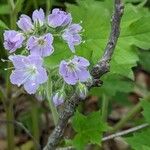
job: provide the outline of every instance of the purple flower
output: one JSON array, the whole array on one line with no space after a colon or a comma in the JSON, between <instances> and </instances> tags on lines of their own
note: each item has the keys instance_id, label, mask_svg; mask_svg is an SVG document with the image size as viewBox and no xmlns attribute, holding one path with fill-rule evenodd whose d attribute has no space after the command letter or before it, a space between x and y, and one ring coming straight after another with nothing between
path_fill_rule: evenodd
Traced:
<instances>
[{"instance_id":1,"label":"purple flower","mask_svg":"<svg viewBox=\"0 0 150 150\"><path fill-rule=\"evenodd\" d=\"M71 14L69 13L65 13L67 12L62 11L59 9L53 9L52 14L51 13L48 17L48 25L54 28L62 26L65 26L71 23L72 19Z\"/></svg>"},{"instance_id":2,"label":"purple flower","mask_svg":"<svg viewBox=\"0 0 150 150\"><path fill-rule=\"evenodd\" d=\"M42 57L44 57L48 56L52 54L54 50L52 45L53 41L53 37L52 34L49 33L45 35L40 37L31 36L27 42L27 47L30 51L32 55L38 55Z\"/></svg>"},{"instance_id":3,"label":"purple flower","mask_svg":"<svg viewBox=\"0 0 150 150\"><path fill-rule=\"evenodd\" d=\"M64 102L64 94L60 92L57 92L53 97L52 99L54 104L56 107L60 105Z\"/></svg>"},{"instance_id":4,"label":"purple flower","mask_svg":"<svg viewBox=\"0 0 150 150\"><path fill-rule=\"evenodd\" d=\"M21 15L20 18L17 23L18 27L21 29L25 32L31 32L34 28L33 23L32 25L32 21L30 17L26 15Z\"/></svg>"},{"instance_id":5,"label":"purple flower","mask_svg":"<svg viewBox=\"0 0 150 150\"><path fill-rule=\"evenodd\" d=\"M74 56L75 57L71 60L67 62L63 60L64 61L61 61L59 69L59 74L62 76L66 83L73 85L75 85L78 81L83 82L87 81L88 78L90 78L90 74L88 70L87 69L88 65L89 67L89 61L82 57Z\"/></svg>"},{"instance_id":6,"label":"purple flower","mask_svg":"<svg viewBox=\"0 0 150 150\"><path fill-rule=\"evenodd\" d=\"M41 27L44 23L45 19L45 15L43 9L40 8L39 10L35 10L32 15L32 18L35 24L39 23L39 24Z\"/></svg>"},{"instance_id":7,"label":"purple flower","mask_svg":"<svg viewBox=\"0 0 150 150\"><path fill-rule=\"evenodd\" d=\"M75 48L74 47L75 45L79 45L80 44L82 40L80 34L79 33L82 29L82 27L78 24L74 24L70 25L66 30L65 28L63 35L62 33L62 37L68 44L68 45L72 52L75 52Z\"/></svg>"},{"instance_id":8,"label":"purple flower","mask_svg":"<svg viewBox=\"0 0 150 150\"><path fill-rule=\"evenodd\" d=\"M43 63L42 58L37 56L32 56L32 55L25 57L27 56L17 55L12 55L14 56L9 56L9 58L12 62L15 68L15 70L13 70L11 75L10 78L12 84L14 84L19 85L17 86L23 85L26 91L30 94L34 94L38 88L40 84L42 84L47 81L48 77L45 69L43 68L42 63Z\"/></svg>"},{"instance_id":9,"label":"purple flower","mask_svg":"<svg viewBox=\"0 0 150 150\"><path fill-rule=\"evenodd\" d=\"M25 38L24 37L22 34L13 30L8 30L10 31L5 31L4 34L4 45L5 49L9 51L11 53L15 51L17 49L22 47L22 44Z\"/></svg>"}]
</instances>

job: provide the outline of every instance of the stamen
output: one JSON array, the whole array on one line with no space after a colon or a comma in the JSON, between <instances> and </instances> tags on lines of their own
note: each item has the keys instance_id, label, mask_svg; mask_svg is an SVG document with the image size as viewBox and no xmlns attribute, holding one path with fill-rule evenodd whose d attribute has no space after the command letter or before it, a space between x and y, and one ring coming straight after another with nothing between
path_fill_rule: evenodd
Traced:
<instances>
[{"instance_id":1,"label":"stamen","mask_svg":"<svg viewBox=\"0 0 150 150\"><path fill-rule=\"evenodd\" d=\"M15 69L14 67L10 67L8 68L4 68L5 71Z\"/></svg>"},{"instance_id":2,"label":"stamen","mask_svg":"<svg viewBox=\"0 0 150 150\"><path fill-rule=\"evenodd\" d=\"M2 59L0 60L3 62L12 62L10 60Z\"/></svg>"}]
</instances>

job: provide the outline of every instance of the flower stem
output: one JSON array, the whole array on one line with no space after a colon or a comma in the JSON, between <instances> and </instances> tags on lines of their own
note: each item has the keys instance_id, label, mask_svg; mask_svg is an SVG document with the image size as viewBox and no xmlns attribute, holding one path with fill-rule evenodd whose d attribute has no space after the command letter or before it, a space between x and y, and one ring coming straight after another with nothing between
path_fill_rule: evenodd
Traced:
<instances>
[{"instance_id":1,"label":"flower stem","mask_svg":"<svg viewBox=\"0 0 150 150\"><path fill-rule=\"evenodd\" d=\"M108 97L107 98L105 94L103 94L102 99L102 119L105 123L107 121L108 109L109 100Z\"/></svg>"},{"instance_id":2,"label":"flower stem","mask_svg":"<svg viewBox=\"0 0 150 150\"><path fill-rule=\"evenodd\" d=\"M13 103L14 99L12 98L11 97L11 84L9 78L11 71L9 70L7 71L6 80L6 93L7 97L5 101L5 103L6 117L7 121L11 121L14 120L13 107ZM14 150L15 146L14 139L14 125L12 124L7 124L7 145L8 145L7 149L12 150ZM10 13L10 21L11 29L15 29L16 27L17 14L14 11L15 4L13 0L8 0L8 3L10 7L11 12ZM8 64L8 68L11 67L11 63L9 61Z\"/></svg>"},{"instance_id":3,"label":"flower stem","mask_svg":"<svg viewBox=\"0 0 150 150\"><path fill-rule=\"evenodd\" d=\"M50 10L52 6L52 0L46 0L46 15L48 15Z\"/></svg>"},{"instance_id":4,"label":"flower stem","mask_svg":"<svg viewBox=\"0 0 150 150\"><path fill-rule=\"evenodd\" d=\"M12 150L14 150L15 145L14 140L14 125L13 124L9 124L8 122L7 127L7 145L8 143L7 147L8 145L7 149ZM13 111L13 102L11 102L5 105L7 106L5 107L6 111L6 117L7 121L11 121L14 120Z\"/></svg>"},{"instance_id":5,"label":"flower stem","mask_svg":"<svg viewBox=\"0 0 150 150\"><path fill-rule=\"evenodd\" d=\"M52 83L50 75L49 74L49 79L47 83L47 89L46 89L48 104L49 102L49 107L50 107L53 119L55 126L57 124L58 120L58 113L56 108L53 103L51 98L52 96Z\"/></svg>"},{"instance_id":6,"label":"flower stem","mask_svg":"<svg viewBox=\"0 0 150 150\"><path fill-rule=\"evenodd\" d=\"M32 105L31 113L32 119L32 126L33 136L35 140L39 143L39 141L40 135L38 134L40 134L39 131L39 126L38 113L37 106L35 102L33 100ZM36 150L39 148L37 147L38 145L37 146L35 142L34 149Z\"/></svg>"}]
</instances>

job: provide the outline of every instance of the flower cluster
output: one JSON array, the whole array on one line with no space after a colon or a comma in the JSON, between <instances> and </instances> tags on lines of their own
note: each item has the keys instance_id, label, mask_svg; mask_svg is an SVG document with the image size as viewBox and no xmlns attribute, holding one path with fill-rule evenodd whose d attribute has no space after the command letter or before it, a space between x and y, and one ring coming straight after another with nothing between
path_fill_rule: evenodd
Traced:
<instances>
[{"instance_id":1,"label":"flower cluster","mask_svg":"<svg viewBox=\"0 0 150 150\"><path fill-rule=\"evenodd\" d=\"M24 14L22 14L17 22L17 25L20 30L18 31L12 30L8 30L4 32L4 46L6 50L10 53L9 60L14 64L14 69L11 74L10 79L12 84L15 84L19 86L23 85L25 90L30 94L35 94L41 84L47 82L48 78L48 73L46 68L43 63L44 57L50 56L55 50L53 44L55 41L55 36L58 36L67 43L70 50L75 54L75 46L80 44L82 41L81 34L82 28L80 24L76 24L72 22L72 18L71 14L63 11L59 9L53 9L51 13L47 17L44 12L43 9L35 10L32 14L32 18ZM63 60L60 62L59 71L59 78L63 78L66 83L70 85L74 85L83 82L87 81L90 76L88 69L89 61L82 57L74 55L73 59ZM63 90L59 90L62 91L56 93L53 98L54 103L56 106L61 104L64 100L64 95L61 94ZM17 54L12 55L18 48L21 52L21 55L16 55L20 52L18 50Z\"/></svg>"}]
</instances>

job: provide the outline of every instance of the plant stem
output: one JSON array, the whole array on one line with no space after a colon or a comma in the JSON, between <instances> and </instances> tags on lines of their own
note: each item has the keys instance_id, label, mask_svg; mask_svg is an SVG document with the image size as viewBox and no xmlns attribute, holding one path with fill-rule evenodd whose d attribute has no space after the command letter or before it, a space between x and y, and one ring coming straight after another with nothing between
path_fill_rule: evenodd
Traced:
<instances>
[{"instance_id":1,"label":"plant stem","mask_svg":"<svg viewBox=\"0 0 150 150\"><path fill-rule=\"evenodd\" d=\"M7 121L11 121L14 120L13 107L13 100L15 99L10 98L11 96L10 97L11 93L11 85L9 79L9 78L11 71L9 70L7 71L6 80L6 93L7 97L5 103L6 117ZM15 146L14 139L14 125L12 124L7 124L7 140L8 148L6 149L13 150L14 150ZM16 23L17 15L14 11L15 4L13 0L8 0L8 4L9 4L11 10L10 15L10 23L11 29L15 29L16 27ZM11 63L8 62L8 68L11 67Z\"/></svg>"},{"instance_id":2,"label":"plant stem","mask_svg":"<svg viewBox=\"0 0 150 150\"><path fill-rule=\"evenodd\" d=\"M38 115L37 106L35 102L33 102L32 105L31 113L32 119L32 126L33 136L35 140L39 143L39 136L40 138L39 133L40 135L39 130L39 124ZM34 149L37 150L38 148L38 144L37 146L35 142Z\"/></svg>"},{"instance_id":3,"label":"plant stem","mask_svg":"<svg viewBox=\"0 0 150 150\"><path fill-rule=\"evenodd\" d=\"M52 7L52 0L46 0L46 14L47 16L49 12L51 7Z\"/></svg>"},{"instance_id":4,"label":"plant stem","mask_svg":"<svg viewBox=\"0 0 150 150\"><path fill-rule=\"evenodd\" d=\"M7 124L7 142L8 146L7 149L10 150L14 150L15 145L14 140L14 125L12 124ZM6 111L6 117L7 121L11 121L14 120L13 111L13 103L12 102L6 105L8 106L5 107Z\"/></svg>"},{"instance_id":5,"label":"plant stem","mask_svg":"<svg viewBox=\"0 0 150 150\"><path fill-rule=\"evenodd\" d=\"M14 10L15 5L13 0L8 0L8 4L9 4L11 10L10 15L10 23L11 29L16 29L17 14L16 13ZM6 77L6 88L7 96L11 95L10 94L11 88L10 80L9 79L11 72L12 71L8 69ZM7 67L10 68L11 67L11 63L9 61Z\"/></svg>"},{"instance_id":6,"label":"plant stem","mask_svg":"<svg viewBox=\"0 0 150 150\"><path fill-rule=\"evenodd\" d=\"M58 113L56 108L53 103L51 98L52 96L52 83L50 75L49 74L49 79L47 83L47 87L46 91L47 95L47 99L49 104L49 106L51 110L54 123L56 125L58 121Z\"/></svg>"},{"instance_id":7,"label":"plant stem","mask_svg":"<svg viewBox=\"0 0 150 150\"><path fill-rule=\"evenodd\" d=\"M102 99L102 119L105 123L107 121L108 109L109 100L108 97L107 98L105 94L103 94Z\"/></svg>"}]
</instances>

